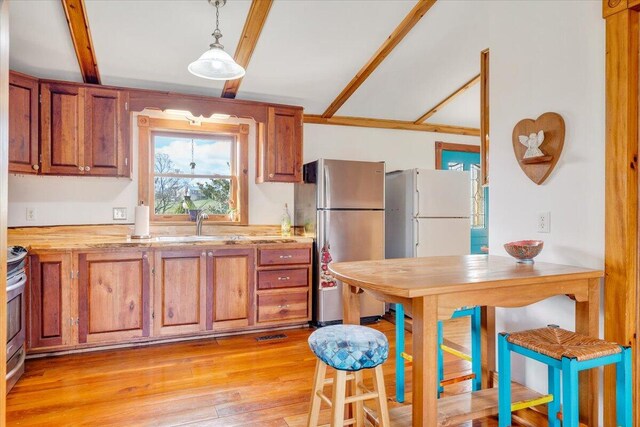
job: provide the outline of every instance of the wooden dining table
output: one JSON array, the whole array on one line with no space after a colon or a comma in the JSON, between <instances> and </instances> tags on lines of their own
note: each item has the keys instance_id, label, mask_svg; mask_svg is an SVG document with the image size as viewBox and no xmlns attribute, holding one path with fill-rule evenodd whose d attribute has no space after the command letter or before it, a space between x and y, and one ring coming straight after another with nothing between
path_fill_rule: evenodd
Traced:
<instances>
[{"instance_id":1,"label":"wooden dining table","mask_svg":"<svg viewBox=\"0 0 640 427\"><path fill-rule=\"evenodd\" d=\"M521 307L562 294L575 302L575 331L595 337L599 335L600 286L604 271L572 266L540 262L529 264L516 263L512 258L489 255L468 255L462 256L411 258L332 263L329 267L331 274L342 282L344 323L360 323L360 293L365 292L384 302L402 303L413 320L412 333L413 348L412 393L412 407L396 408L391 411L404 411L404 416L398 415L395 419L411 420L406 425L429 427L452 422L452 416L457 421L486 415L492 410L478 407L480 401L497 400L496 389L487 390L491 385L491 375L495 373L495 307ZM482 380L483 390L468 394L468 401L461 402L454 396L437 400L437 321L450 318L455 309L466 306L482 306ZM580 373L580 406L581 422L590 426L598 425L598 382L597 369ZM549 324L566 322L567 312L558 312L539 320L539 328ZM457 399L452 414L443 415L444 408L451 410L452 398Z\"/></svg>"}]
</instances>

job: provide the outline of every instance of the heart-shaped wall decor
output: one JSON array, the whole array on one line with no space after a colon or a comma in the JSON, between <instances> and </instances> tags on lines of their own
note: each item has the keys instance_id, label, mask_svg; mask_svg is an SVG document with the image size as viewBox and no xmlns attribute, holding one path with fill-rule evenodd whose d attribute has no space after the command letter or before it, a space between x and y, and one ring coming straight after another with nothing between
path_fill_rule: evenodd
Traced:
<instances>
[{"instance_id":1,"label":"heart-shaped wall decor","mask_svg":"<svg viewBox=\"0 0 640 427\"><path fill-rule=\"evenodd\" d=\"M513 147L516 158L523 172L535 183L539 185L543 183L551 173L559 160L564 145L565 131L565 124L563 119L558 113L548 112L543 114L536 119L524 119L517 123L513 130L512 139Z\"/></svg>"}]
</instances>

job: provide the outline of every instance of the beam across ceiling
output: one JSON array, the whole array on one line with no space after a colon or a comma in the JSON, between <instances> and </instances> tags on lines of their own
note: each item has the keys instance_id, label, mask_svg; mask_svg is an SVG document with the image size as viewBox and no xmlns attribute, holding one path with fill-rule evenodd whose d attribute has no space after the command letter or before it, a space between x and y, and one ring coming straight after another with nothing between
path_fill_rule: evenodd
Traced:
<instances>
[{"instance_id":1,"label":"beam across ceiling","mask_svg":"<svg viewBox=\"0 0 640 427\"><path fill-rule=\"evenodd\" d=\"M336 116L329 118L325 118L319 115L304 114L304 123L317 124L362 127L390 129L442 133L461 135L476 136L480 136L480 130L476 128L472 128L448 125L432 124L416 124L410 121L356 117L340 116Z\"/></svg>"},{"instance_id":2,"label":"beam across ceiling","mask_svg":"<svg viewBox=\"0 0 640 427\"><path fill-rule=\"evenodd\" d=\"M439 111L457 97L479 82L482 75L478 74L464 84L424 114L413 123L420 124L424 122L433 115Z\"/></svg>"},{"instance_id":3,"label":"beam across ceiling","mask_svg":"<svg viewBox=\"0 0 640 427\"><path fill-rule=\"evenodd\" d=\"M365 65L359 71L326 110L322 115L323 118L331 118L350 97L364 82L391 52L403 39L428 11L435 4L436 0L419 0L409 13L399 25L378 49Z\"/></svg>"},{"instance_id":4,"label":"beam across ceiling","mask_svg":"<svg viewBox=\"0 0 640 427\"><path fill-rule=\"evenodd\" d=\"M61 0L69 28L72 41L76 54L84 82L87 83L100 84L100 77L97 62L90 32L88 19L85 6L84 0Z\"/></svg>"},{"instance_id":5,"label":"beam across ceiling","mask_svg":"<svg viewBox=\"0 0 640 427\"><path fill-rule=\"evenodd\" d=\"M237 63L246 69L249 63L272 5L273 0L253 0L246 20L234 58ZM242 78L238 79L226 81L222 92L222 97L227 98L235 98L242 80Z\"/></svg>"}]
</instances>

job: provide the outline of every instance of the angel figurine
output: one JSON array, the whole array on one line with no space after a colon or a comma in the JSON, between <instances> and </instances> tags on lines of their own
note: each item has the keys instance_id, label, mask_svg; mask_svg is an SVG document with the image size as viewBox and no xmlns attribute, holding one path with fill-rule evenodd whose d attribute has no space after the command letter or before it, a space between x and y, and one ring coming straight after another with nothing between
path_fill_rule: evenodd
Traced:
<instances>
[{"instance_id":1,"label":"angel figurine","mask_svg":"<svg viewBox=\"0 0 640 427\"><path fill-rule=\"evenodd\" d=\"M523 135L519 135L519 142L527 148L523 158L525 159L544 156L544 154L539 148L544 141L544 133L541 129L537 134L532 132L529 136Z\"/></svg>"}]
</instances>

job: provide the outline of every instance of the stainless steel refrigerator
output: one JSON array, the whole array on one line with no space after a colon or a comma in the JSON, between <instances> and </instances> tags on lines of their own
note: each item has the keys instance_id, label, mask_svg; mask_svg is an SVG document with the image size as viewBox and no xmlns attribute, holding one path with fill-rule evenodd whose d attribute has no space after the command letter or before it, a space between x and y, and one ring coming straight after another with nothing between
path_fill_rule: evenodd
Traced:
<instances>
[{"instance_id":1,"label":"stainless steel refrigerator","mask_svg":"<svg viewBox=\"0 0 640 427\"><path fill-rule=\"evenodd\" d=\"M295 199L294 220L295 226L304 226L305 234L315 238L314 262L314 294L313 299L314 313L313 317L315 324L323 325L342 322L342 284L328 274L327 269L330 262L385 259L384 239L385 167L384 162L367 162L320 159L304 165L303 173L304 183L295 185ZM376 320L384 314L384 303L364 294L361 297L361 314L364 322Z\"/></svg>"}]
</instances>

